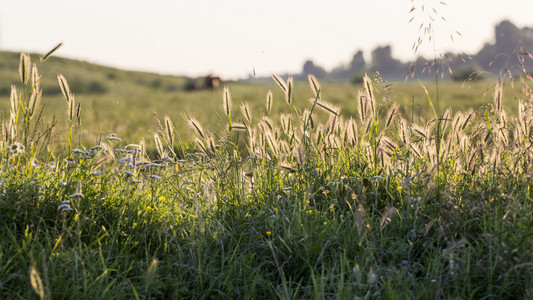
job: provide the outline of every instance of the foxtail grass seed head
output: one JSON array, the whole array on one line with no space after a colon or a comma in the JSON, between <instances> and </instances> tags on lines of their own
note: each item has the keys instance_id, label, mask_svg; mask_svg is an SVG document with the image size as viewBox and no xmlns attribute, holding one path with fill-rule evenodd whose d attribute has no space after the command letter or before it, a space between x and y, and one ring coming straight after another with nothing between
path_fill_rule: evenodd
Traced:
<instances>
[{"instance_id":1,"label":"foxtail grass seed head","mask_svg":"<svg viewBox=\"0 0 533 300\"><path fill-rule=\"evenodd\" d=\"M28 83L30 75L31 69L31 58L29 54L23 52L20 54L19 73L20 79L23 84L25 85Z\"/></svg>"},{"instance_id":2,"label":"foxtail grass seed head","mask_svg":"<svg viewBox=\"0 0 533 300\"><path fill-rule=\"evenodd\" d=\"M234 122L231 127L232 130L239 131L247 131L248 129L245 124L237 122Z\"/></svg>"},{"instance_id":3,"label":"foxtail grass seed head","mask_svg":"<svg viewBox=\"0 0 533 300\"><path fill-rule=\"evenodd\" d=\"M345 130L347 136L347 140L353 147L357 142L357 133L358 135L357 127L357 123L351 118L350 118L346 125L346 129Z\"/></svg>"},{"instance_id":4,"label":"foxtail grass seed head","mask_svg":"<svg viewBox=\"0 0 533 300\"><path fill-rule=\"evenodd\" d=\"M380 230L383 230L391 221L393 216L396 211L396 210L394 207L390 207L383 215L380 222Z\"/></svg>"},{"instance_id":5,"label":"foxtail grass seed head","mask_svg":"<svg viewBox=\"0 0 533 300\"><path fill-rule=\"evenodd\" d=\"M73 210L71 206L70 205L70 201L66 200L65 201L61 201L60 205L58 207L58 211L62 213L65 213Z\"/></svg>"},{"instance_id":6,"label":"foxtail grass seed head","mask_svg":"<svg viewBox=\"0 0 533 300\"><path fill-rule=\"evenodd\" d=\"M72 94L71 96L70 94L69 99L69 100L67 104L67 111L69 120L71 123L74 119L76 109L75 108L75 100Z\"/></svg>"},{"instance_id":7,"label":"foxtail grass seed head","mask_svg":"<svg viewBox=\"0 0 533 300\"><path fill-rule=\"evenodd\" d=\"M36 64L33 64L31 72L32 84L32 90L40 91L40 81L41 77L38 71Z\"/></svg>"},{"instance_id":8,"label":"foxtail grass seed head","mask_svg":"<svg viewBox=\"0 0 533 300\"><path fill-rule=\"evenodd\" d=\"M206 136L202 127L198 121L193 117L189 117L188 119L188 123L189 125L196 133L200 138L205 139L206 137Z\"/></svg>"},{"instance_id":9,"label":"foxtail grass seed head","mask_svg":"<svg viewBox=\"0 0 533 300\"><path fill-rule=\"evenodd\" d=\"M273 95L271 90L269 90L266 97L266 114L269 115L272 109L273 99Z\"/></svg>"},{"instance_id":10,"label":"foxtail grass seed head","mask_svg":"<svg viewBox=\"0 0 533 300\"><path fill-rule=\"evenodd\" d=\"M266 116L263 116L262 120L260 124L264 124L264 126L262 126L263 131L269 130L270 131L274 130L274 127L272 122L270 118Z\"/></svg>"},{"instance_id":11,"label":"foxtail grass seed head","mask_svg":"<svg viewBox=\"0 0 533 300\"><path fill-rule=\"evenodd\" d=\"M287 91L285 95L285 99L287 103L287 104L291 105L293 100L294 86L293 78L291 77L289 77L287 81Z\"/></svg>"},{"instance_id":12,"label":"foxtail grass seed head","mask_svg":"<svg viewBox=\"0 0 533 300\"><path fill-rule=\"evenodd\" d=\"M365 73L364 78L363 76L364 89L366 93L367 98L370 103L371 107L371 112L374 116L375 114L375 101L373 87L373 83L370 77Z\"/></svg>"},{"instance_id":13,"label":"foxtail grass seed head","mask_svg":"<svg viewBox=\"0 0 533 300\"><path fill-rule=\"evenodd\" d=\"M364 124L366 119L367 109L367 97L359 93L358 95L358 99L357 110L360 121Z\"/></svg>"},{"instance_id":14,"label":"foxtail grass seed head","mask_svg":"<svg viewBox=\"0 0 533 300\"><path fill-rule=\"evenodd\" d=\"M399 106L397 104L393 104L393 106L392 106L387 114L385 125L385 128L387 128L391 125L399 110Z\"/></svg>"},{"instance_id":15,"label":"foxtail grass seed head","mask_svg":"<svg viewBox=\"0 0 533 300\"><path fill-rule=\"evenodd\" d=\"M339 114L340 109L337 107L325 101L319 100L318 100L315 98L310 98L309 101L310 103L315 104L320 108L325 111L331 114L338 116Z\"/></svg>"},{"instance_id":16,"label":"foxtail grass seed head","mask_svg":"<svg viewBox=\"0 0 533 300\"><path fill-rule=\"evenodd\" d=\"M252 120L252 116L251 111L247 103L241 103L240 110L241 108L241 112L245 119L248 123L249 124L250 124Z\"/></svg>"},{"instance_id":17,"label":"foxtail grass seed head","mask_svg":"<svg viewBox=\"0 0 533 300\"><path fill-rule=\"evenodd\" d=\"M275 74L272 75L272 76L275 81L283 92L285 94L287 94L287 89L288 91L287 84L279 75Z\"/></svg>"},{"instance_id":18,"label":"foxtail grass seed head","mask_svg":"<svg viewBox=\"0 0 533 300\"><path fill-rule=\"evenodd\" d=\"M228 87L226 86L224 87L223 96L223 107L225 115L229 118L231 115L232 105L232 101L230 92Z\"/></svg>"},{"instance_id":19,"label":"foxtail grass seed head","mask_svg":"<svg viewBox=\"0 0 533 300\"><path fill-rule=\"evenodd\" d=\"M502 82L499 80L495 87L494 92L494 103L496 111L500 113L502 112L502 102L503 86Z\"/></svg>"},{"instance_id":20,"label":"foxtail grass seed head","mask_svg":"<svg viewBox=\"0 0 533 300\"><path fill-rule=\"evenodd\" d=\"M42 91L38 89L33 89L29 99L27 110L30 118L34 115L35 110L39 103L42 95Z\"/></svg>"},{"instance_id":21,"label":"foxtail grass seed head","mask_svg":"<svg viewBox=\"0 0 533 300\"><path fill-rule=\"evenodd\" d=\"M306 128L306 130L313 129L315 126L314 122L313 117L311 114L310 110L306 108L303 112L302 115L302 119Z\"/></svg>"},{"instance_id":22,"label":"foxtail grass seed head","mask_svg":"<svg viewBox=\"0 0 533 300\"><path fill-rule=\"evenodd\" d=\"M10 101L11 107L10 113L11 111L11 117L14 118L17 112L18 108L19 98L16 87L15 85L11 85Z\"/></svg>"},{"instance_id":23,"label":"foxtail grass seed head","mask_svg":"<svg viewBox=\"0 0 533 300\"><path fill-rule=\"evenodd\" d=\"M154 133L154 139L156 146L157 152L158 150L159 157L163 157L164 155L164 151L162 143L160 138L158 134L156 133Z\"/></svg>"},{"instance_id":24,"label":"foxtail grass seed head","mask_svg":"<svg viewBox=\"0 0 533 300\"><path fill-rule=\"evenodd\" d=\"M421 151L417 145L413 143L409 143L409 147L414 154L418 157L422 157L422 155Z\"/></svg>"},{"instance_id":25,"label":"foxtail grass seed head","mask_svg":"<svg viewBox=\"0 0 533 300\"><path fill-rule=\"evenodd\" d=\"M76 114L77 124L78 126L81 125L81 103L78 103L77 106L76 110Z\"/></svg>"},{"instance_id":26,"label":"foxtail grass seed head","mask_svg":"<svg viewBox=\"0 0 533 300\"><path fill-rule=\"evenodd\" d=\"M292 129L292 123L291 116L290 114L286 115L287 114L281 114L280 117L280 119L282 127L283 132L287 135L288 135L291 133Z\"/></svg>"},{"instance_id":27,"label":"foxtail grass seed head","mask_svg":"<svg viewBox=\"0 0 533 300\"><path fill-rule=\"evenodd\" d=\"M57 76L59 85L62 93L65 98L67 103L69 103L72 94L71 93L70 88L66 79L62 74L60 74Z\"/></svg>"},{"instance_id":28,"label":"foxtail grass seed head","mask_svg":"<svg viewBox=\"0 0 533 300\"><path fill-rule=\"evenodd\" d=\"M319 83L317 79L314 75L310 74L308 76L309 83L312 91L313 91L315 98L320 98L320 94L321 88Z\"/></svg>"},{"instance_id":29,"label":"foxtail grass seed head","mask_svg":"<svg viewBox=\"0 0 533 300\"><path fill-rule=\"evenodd\" d=\"M40 61L43 62L48 58L63 45L61 41L60 43L53 48L44 55L42 56L40 56Z\"/></svg>"}]
</instances>

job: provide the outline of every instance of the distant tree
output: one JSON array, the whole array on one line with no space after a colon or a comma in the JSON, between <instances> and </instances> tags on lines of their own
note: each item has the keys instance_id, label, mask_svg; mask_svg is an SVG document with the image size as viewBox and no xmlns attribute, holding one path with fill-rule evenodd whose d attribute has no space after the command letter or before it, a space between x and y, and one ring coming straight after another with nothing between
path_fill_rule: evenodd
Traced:
<instances>
[{"instance_id":1,"label":"distant tree","mask_svg":"<svg viewBox=\"0 0 533 300\"><path fill-rule=\"evenodd\" d=\"M304 63L303 67L303 71L302 72L304 76L307 76L308 74L312 74L319 79L324 78L327 74L327 73L323 68L316 65L310 60L308 60Z\"/></svg>"},{"instance_id":2,"label":"distant tree","mask_svg":"<svg viewBox=\"0 0 533 300\"><path fill-rule=\"evenodd\" d=\"M362 50L358 50L352 57L352 59L350 63L346 65L341 65L335 68L331 71L330 76L335 79L344 80L351 80L355 77L360 77L365 73L367 66L366 62L364 58Z\"/></svg>"},{"instance_id":3,"label":"distant tree","mask_svg":"<svg viewBox=\"0 0 533 300\"><path fill-rule=\"evenodd\" d=\"M474 60L484 69L496 74L500 74L509 69L513 72L519 71L519 61L518 57L523 50L533 51L533 29L526 27L520 29L511 22L507 20L505 20L496 25L494 30L495 40L493 43L486 43L480 51L474 56ZM529 65L525 67L531 67Z\"/></svg>"},{"instance_id":4,"label":"distant tree","mask_svg":"<svg viewBox=\"0 0 533 300\"><path fill-rule=\"evenodd\" d=\"M350 75L354 76L352 75L360 74L364 73L366 66L366 62L364 58L362 50L358 50L353 56L349 67Z\"/></svg>"},{"instance_id":5,"label":"distant tree","mask_svg":"<svg viewBox=\"0 0 533 300\"><path fill-rule=\"evenodd\" d=\"M521 33L519 28L509 21L506 20L495 26L495 36L496 40L495 45L497 50L504 53L510 53L516 49L516 45L521 39Z\"/></svg>"},{"instance_id":6,"label":"distant tree","mask_svg":"<svg viewBox=\"0 0 533 300\"><path fill-rule=\"evenodd\" d=\"M407 66L400 61L392 57L392 51L391 46L388 45L383 47L378 47L373 50L371 54L372 60L372 67L370 68L371 72L380 72L385 79L403 79L408 71Z\"/></svg>"},{"instance_id":7,"label":"distant tree","mask_svg":"<svg viewBox=\"0 0 533 300\"><path fill-rule=\"evenodd\" d=\"M451 75L451 79L455 81L473 81L482 80L487 78L486 74L481 68L477 66L472 64L468 64L460 67L455 71Z\"/></svg>"}]
</instances>

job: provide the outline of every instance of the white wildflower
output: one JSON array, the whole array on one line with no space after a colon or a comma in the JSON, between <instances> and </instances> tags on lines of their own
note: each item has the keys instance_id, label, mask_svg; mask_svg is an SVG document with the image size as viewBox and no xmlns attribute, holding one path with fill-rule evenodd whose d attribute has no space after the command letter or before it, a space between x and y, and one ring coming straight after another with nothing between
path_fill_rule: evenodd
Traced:
<instances>
[{"instance_id":1,"label":"white wildflower","mask_svg":"<svg viewBox=\"0 0 533 300\"><path fill-rule=\"evenodd\" d=\"M126 157L122 158L118 161L122 163L127 162L131 162L134 160L130 157Z\"/></svg>"},{"instance_id":2,"label":"white wildflower","mask_svg":"<svg viewBox=\"0 0 533 300\"><path fill-rule=\"evenodd\" d=\"M133 177L135 177L135 176L132 172L128 171L124 171L123 174Z\"/></svg>"},{"instance_id":3,"label":"white wildflower","mask_svg":"<svg viewBox=\"0 0 533 300\"><path fill-rule=\"evenodd\" d=\"M18 142L14 142L14 143L8 146L8 148L11 154L15 156L21 154L22 154L25 152L25 148L24 145Z\"/></svg>"},{"instance_id":4,"label":"white wildflower","mask_svg":"<svg viewBox=\"0 0 533 300\"><path fill-rule=\"evenodd\" d=\"M106 139L112 141L121 141L123 140L119 138L115 135L117 134L111 134L107 136Z\"/></svg>"},{"instance_id":5,"label":"white wildflower","mask_svg":"<svg viewBox=\"0 0 533 300\"><path fill-rule=\"evenodd\" d=\"M73 153L82 154L88 154L90 153L83 150L76 148L72 150Z\"/></svg>"},{"instance_id":6,"label":"white wildflower","mask_svg":"<svg viewBox=\"0 0 533 300\"><path fill-rule=\"evenodd\" d=\"M103 146L94 146L90 148L90 151L94 152L103 151L101 152L106 152L107 150L108 149Z\"/></svg>"},{"instance_id":7,"label":"white wildflower","mask_svg":"<svg viewBox=\"0 0 533 300\"><path fill-rule=\"evenodd\" d=\"M41 164L42 163L35 158L34 157L31 161L31 166L35 168L39 167Z\"/></svg>"},{"instance_id":8,"label":"white wildflower","mask_svg":"<svg viewBox=\"0 0 533 300\"><path fill-rule=\"evenodd\" d=\"M146 168L153 167L162 167L165 165L154 163L149 163L143 166Z\"/></svg>"},{"instance_id":9,"label":"white wildflower","mask_svg":"<svg viewBox=\"0 0 533 300\"><path fill-rule=\"evenodd\" d=\"M50 162L45 165L45 169L55 169L56 167L56 163L54 162Z\"/></svg>"}]
</instances>

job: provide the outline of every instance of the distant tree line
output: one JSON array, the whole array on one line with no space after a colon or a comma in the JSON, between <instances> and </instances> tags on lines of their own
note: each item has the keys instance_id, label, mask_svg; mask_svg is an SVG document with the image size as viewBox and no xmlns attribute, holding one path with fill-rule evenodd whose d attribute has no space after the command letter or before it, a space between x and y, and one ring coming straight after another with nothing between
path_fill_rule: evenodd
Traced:
<instances>
[{"instance_id":1,"label":"distant tree line","mask_svg":"<svg viewBox=\"0 0 533 300\"><path fill-rule=\"evenodd\" d=\"M492 42L487 42L477 54L472 55L451 53L447 53L439 58L436 66L432 59L419 57L413 62L404 62L392 57L392 48L388 45L375 48L371 53L371 61L367 63L361 50L356 52L349 63L335 68L329 72L317 65L311 60L305 61L301 74L292 74L296 77L305 77L309 74L313 74L319 79L339 80L357 82L361 80L364 73L372 73L379 72L385 80L401 80L413 78L418 79L430 79L434 77L435 69L442 78L457 80L478 79L492 75L497 76L509 76L526 71L533 71L533 55L528 53L533 50L533 28L527 27L519 28L511 22L506 20L496 25L494 31L496 39Z\"/></svg>"}]
</instances>

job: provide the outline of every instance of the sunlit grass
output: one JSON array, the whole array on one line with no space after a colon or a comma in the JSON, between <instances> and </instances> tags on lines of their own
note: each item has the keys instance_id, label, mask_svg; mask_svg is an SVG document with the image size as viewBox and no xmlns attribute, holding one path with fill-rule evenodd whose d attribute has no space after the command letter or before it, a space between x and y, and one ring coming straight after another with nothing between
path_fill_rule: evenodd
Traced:
<instances>
[{"instance_id":1,"label":"sunlit grass","mask_svg":"<svg viewBox=\"0 0 533 300\"><path fill-rule=\"evenodd\" d=\"M389 89L376 78L365 77L365 88L335 83L301 82L275 76L277 83L256 85L236 83L223 90L171 94L154 90L132 90L124 107L109 101L110 94L94 97L94 110L86 109L84 95L70 94L43 108L57 113L57 126L40 116L41 105L32 114L26 109L40 88L34 80L18 87L3 124L0 176L0 293L3 298L127 298L253 298L257 299L364 298L420 299L455 298L531 298L533 268L530 249L532 245L531 166L533 155L533 107L528 94L504 91L500 107L491 90L466 107L455 84L441 86L441 102L455 106L454 110L442 110L439 132L420 85L402 84ZM65 91L69 90L67 77L59 80ZM76 103L82 103L81 115L71 107ZM441 133L441 145L437 145L436 132ZM40 103L53 102L43 96ZM136 108L144 100L147 106Z\"/></svg>"}]
</instances>

